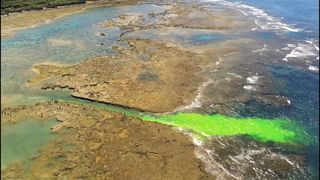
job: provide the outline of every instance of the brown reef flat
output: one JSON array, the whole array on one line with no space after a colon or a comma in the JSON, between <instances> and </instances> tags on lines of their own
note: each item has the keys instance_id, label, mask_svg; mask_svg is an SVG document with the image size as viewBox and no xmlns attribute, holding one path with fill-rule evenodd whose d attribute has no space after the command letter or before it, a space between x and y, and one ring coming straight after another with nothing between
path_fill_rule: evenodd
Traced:
<instances>
[{"instance_id":1,"label":"brown reef flat","mask_svg":"<svg viewBox=\"0 0 320 180\"><path fill-rule=\"evenodd\" d=\"M182 109L205 96L201 102L202 107L206 112L223 113L227 108L221 106L226 103L249 101L256 93L260 101L271 104L277 103L281 105L289 102L283 97L274 95L278 92L265 88L265 84L274 84L270 77L257 62L256 57L249 57L252 48L246 48L250 45L256 46L254 40L247 39L229 40L198 45L190 44L186 47L172 39L172 33L180 32L192 36L197 31L212 33L213 32L225 33L250 29L253 25L241 18L240 12L224 10L210 12L200 6L176 3L167 5L167 10L162 13L138 14L124 14L103 23L105 27L119 28L122 32L121 39L126 45L113 47L117 55L101 56L86 60L76 65L58 65L47 63L34 65L33 70L39 74L30 80L28 85L45 89L65 88L71 90L72 96L151 112L163 113ZM206 172L203 164L194 155L195 147L189 137L167 126L149 122L144 122L136 118L87 106L57 101L41 104L1 108L1 127L10 123L18 123L27 119L42 121L57 119L60 123L52 127L52 133L56 133L58 137L48 145L42 148L39 155L32 159L32 164L26 170L22 162L17 162L1 172L2 179L44 179L48 178L67 179L215 179ZM16 30L48 22L54 19L92 7L111 4L103 0L84 5L69 6L62 8L28 12L2 18L4 28L0 35L9 35ZM147 39L123 36L138 32L144 33L151 30L158 31L158 34L167 34L166 38L154 39ZM83 46L76 42L49 38L48 43L54 46ZM247 81L258 75L260 80L254 84ZM129 3L126 1L118 1L114 4ZM100 31L99 36L109 36ZM223 152L229 149L216 148ZM259 70L259 74L254 74L253 70ZM219 143L212 141L213 146ZM250 172L251 168L243 170ZM234 70L241 69L240 73ZM244 88L250 86L249 90Z\"/></svg>"},{"instance_id":2,"label":"brown reef flat","mask_svg":"<svg viewBox=\"0 0 320 180\"><path fill-rule=\"evenodd\" d=\"M219 31L223 33L223 31L231 31L236 29L237 31L246 30L255 26L249 21L245 20L239 12L225 8L221 8L218 12L213 11L205 8L200 5L194 5L186 4L179 2L181 3L173 3L167 6L165 11L160 13L150 13L145 15L137 13L124 14L109 20L102 24L105 27L118 27L123 30L126 30L126 33L140 30L153 29L157 29L161 31L166 31L167 28L174 28L193 29L202 30Z\"/></svg>"},{"instance_id":3,"label":"brown reef flat","mask_svg":"<svg viewBox=\"0 0 320 180\"><path fill-rule=\"evenodd\" d=\"M2 120L2 125L9 123L17 123L26 119L33 119L41 121L45 121L48 119L56 118L60 123L52 128L57 135L56 140L40 150L39 156L35 157L32 164L26 170L21 162L17 162L1 172L1 179L14 179L18 178L22 179L31 178L37 179L50 178L58 178L79 179L77 178L119 179L212 179L205 171L201 161L194 156L194 146L192 142L188 137L181 133L176 131L169 126L148 122L144 122L135 118L128 117L120 113L115 113L97 109L87 106L72 104L55 101L44 104L39 104L31 106L19 106L12 108L5 108L1 110ZM24 170L31 171L24 174Z\"/></svg>"},{"instance_id":4,"label":"brown reef flat","mask_svg":"<svg viewBox=\"0 0 320 180\"><path fill-rule=\"evenodd\" d=\"M99 101L152 112L170 112L181 106L191 103L197 94L197 89L206 79L199 74L206 65L215 61L217 54L232 50L232 48L216 49L216 55L211 53L210 57L206 57L201 54L195 53L154 41L150 40L129 40L130 48L115 47L120 55L111 57L107 56L94 58L73 66L60 67L44 64L33 67L41 73L28 83L35 86L39 81L42 89L67 88L72 89L72 95L77 97Z\"/></svg>"},{"instance_id":5,"label":"brown reef flat","mask_svg":"<svg viewBox=\"0 0 320 180\"><path fill-rule=\"evenodd\" d=\"M196 72L201 71L200 66L203 62L201 56L198 54L184 51L174 47L169 47L164 44L149 40L129 40L130 49L116 47L120 54L113 57L98 57L84 62L74 66L59 67L48 65L40 65L33 67L40 71L40 75L31 80L29 84L34 84L47 77L52 77L45 81L41 85L43 89L65 88L74 89L72 95L78 97L129 107L152 112L164 112L171 111L179 106L186 104L194 98L196 94L196 90L203 80Z\"/></svg>"},{"instance_id":6,"label":"brown reef flat","mask_svg":"<svg viewBox=\"0 0 320 180\"><path fill-rule=\"evenodd\" d=\"M199 46L192 45L187 48L166 38L158 40L153 40L130 38L123 40L128 42L128 47L113 47L118 52L118 56L103 56L90 59L73 66L58 67L44 64L33 67L41 73L30 81L30 85L34 85L40 82L41 89L67 88L72 90L72 95L76 97L88 99L106 103L114 104L141 110L160 113L173 111L177 109L190 104L196 97L198 93L198 88L205 82L210 79L202 74L208 66L213 66L218 61L220 56L237 51L241 45L246 44L251 40L234 41L217 42ZM170 28L178 28L192 30L197 29L210 32L218 31L222 33L232 30L246 29L250 28L247 21L243 20L235 11L223 9L218 12L212 12L198 5L192 5L181 3L176 3L167 6L163 13L150 13L146 15L138 14L127 14L116 17L105 22L102 26L109 27L119 27L123 32L121 36L129 32L133 32L157 29L160 32L168 32L170 35ZM243 98L246 94L241 86L238 87L242 89Z\"/></svg>"},{"instance_id":7,"label":"brown reef flat","mask_svg":"<svg viewBox=\"0 0 320 180\"><path fill-rule=\"evenodd\" d=\"M285 97L281 97L277 95L277 91L271 88L266 88L266 84L276 84L265 70L258 64L253 66L249 60L244 61L247 57L242 55L242 51L236 48L240 43L237 41L227 41L211 45L212 50L202 46L202 52L196 48L192 50L181 48L177 45L173 46L169 43L162 43L151 40L137 40L128 40L129 47L113 47L119 54L116 56L103 56L94 58L83 62L77 65L67 66L57 66L49 64L39 64L33 68L40 73L28 82L32 86L39 86L44 89L66 88L72 90L72 95L76 97L98 101L151 112L163 113L164 112L171 112L182 107L190 105L200 93L207 97L202 102L204 106L211 106L211 104L219 104L237 102L245 102L253 98L249 93L257 93L254 98L265 103L270 104L288 105ZM235 66L240 67L245 73L250 72L250 68L260 71L258 84L248 84L246 77L252 76L252 74L241 74L242 76L230 72ZM209 80L205 90L199 92L199 88ZM245 89L246 85L256 89L250 91ZM226 71L225 73L215 73L215 70ZM242 41L243 46L251 42L249 41ZM223 113L223 110L219 110L218 113Z\"/></svg>"}]
</instances>

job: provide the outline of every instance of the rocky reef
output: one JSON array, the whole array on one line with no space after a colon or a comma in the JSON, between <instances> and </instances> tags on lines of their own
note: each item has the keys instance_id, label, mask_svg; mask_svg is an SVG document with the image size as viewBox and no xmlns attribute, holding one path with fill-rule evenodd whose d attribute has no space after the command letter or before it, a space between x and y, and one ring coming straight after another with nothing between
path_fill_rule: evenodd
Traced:
<instances>
[{"instance_id":1,"label":"rocky reef","mask_svg":"<svg viewBox=\"0 0 320 180\"><path fill-rule=\"evenodd\" d=\"M234 107L253 100L266 105L287 106L291 103L289 99L279 94L276 88L282 84L274 79L266 69L264 59L251 52L262 44L249 36L235 38L238 32L250 30L254 25L246 19L237 11L218 7L219 11L209 10L198 3L190 3L176 2L168 3L156 1L151 3L162 6L164 12L146 13L125 13L101 22L92 34L99 41L94 41L93 48L110 49L112 53L86 59L77 64L68 65L55 63L43 63L35 64L32 69L36 74L27 84L26 88L42 90L49 94L56 89L68 89L74 98L64 94L60 100L1 108L1 128L28 120L45 121L56 119L58 123L51 127L51 133L57 137L39 150L39 154L31 159L32 163L16 162L1 172L2 179L41 179L46 178L93 179L237 179L246 177L253 178L276 178L297 177L306 172L305 156L296 152L288 153L268 146L270 142L288 145L298 136L273 119L252 118L240 119ZM14 30L44 23L57 18L92 7L131 3L126 1L96 1L88 4L36 12L26 12L32 20L27 22L24 15L8 16L3 20L5 29L2 34L10 34ZM86 51L86 41L55 39L45 40L50 47L61 48L76 46L82 51ZM90 103L121 108L120 112L94 107ZM139 116L131 116L122 112L130 109L139 112ZM114 42L110 44L105 40L115 35L111 32L117 32ZM194 142L182 132L194 135ZM203 142L196 142L197 136L204 138ZM19 19L11 26L9 20ZM180 127L179 132L171 126ZM80 104L87 100L91 101L87 104ZM279 121L286 124L290 121ZM230 38L225 39L224 34Z\"/></svg>"},{"instance_id":2,"label":"rocky reef","mask_svg":"<svg viewBox=\"0 0 320 180\"><path fill-rule=\"evenodd\" d=\"M40 150L40 154L34 158L30 165L25 166L20 162L13 164L1 172L2 179L23 178L60 178L65 177L72 178L108 178L161 179L210 179L210 176L205 171L201 161L194 156L194 146L188 137L181 133L176 131L169 126L143 121L117 113L110 112L93 108L88 106L79 105L57 101L52 101L48 103L29 106L21 106L2 109L2 125L10 123L17 123L29 118L41 121L45 121L51 118L56 118L60 123L52 127L52 133L56 133L57 137L54 141Z\"/></svg>"},{"instance_id":3,"label":"rocky reef","mask_svg":"<svg viewBox=\"0 0 320 180\"><path fill-rule=\"evenodd\" d=\"M114 47L119 51L119 56L107 57L98 57L84 62L74 66L62 67L57 67L49 65L38 65L34 67L41 73L28 83L33 84L49 77L46 81L42 82L41 89L66 88L73 89L72 96L104 102L152 112L166 112L171 111L179 106L187 103L192 100L196 93L197 88L203 80L200 76L196 75L196 72L201 70L200 66L203 62L200 55L182 50L149 40L133 40L129 41L130 48Z\"/></svg>"},{"instance_id":4,"label":"rocky reef","mask_svg":"<svg viewBox=\"0 0 320 180\"><path fill-rule=\"evenodd\" d=\"M39 64L33 67L39 74L28 83L33 86L39 83L42 89L71 88L73 96L145 111L161 113L182 110L186 106L196 103L203 96L208 97L201 101L208 109L214 104L250 101L253 94L258 101L268 104L287 105L289 101L284 97L278 96L276 91L271 88L274 83L270 74L258 63L250 62L257 61L255 57L247 57L248 51L259 43L251 39L226 40L221 42L209 42L201 45L189 44L182 42L173 41L171 34L177 32L190 38L194 35L199 35L193 30L203 31L210 34L217 31L221 34L236 30L248 30L252 25L235 11L222 8L219 12L210 11L199 5L179 3L174 3L170 5L164 5L165 10L160 13L136 14L124 14L111 19L101 24L106 28L119 28L121 32L120 39L125 45L112 47L117 55L109 56L101 56L89 59L77 65L69 66L53 66L49 64ZM155 30L161 38L135 38L129 34L140 32L147 34ZM246 74L252 69L259 71L261 75L256 75L258 79L251 74ZM239 74L230 72L236 67L242 70ZM215 112L225 113L224 109L214 109ZM200 87L210 81L204 89L199 92ZM170 36L162 36L167 33Z\"/></svg>"},{"instance_id":5,"label":"rocky reef","mask_svg":"<svg viewBox=\"0 0 320 180\"><path fill-rule=\"evenodd\" d=\"M214 12L209 10L205 8L200 5L191 4L180 2L176 2L164 7L166 11L159 13L150 13L146 15L142 14L124 14L109 20L102 24L105 27L118 27L124 30L130 31L130 32L139 30L152 29L162 29L173 27L179 28L196 29L201 30L201 29L221 31L225 31L237 29L238 30L245 30L254 25L239 16L239 13L235 11L231 11L227 9L220 9L219 12Z\"/></svg>"},{"instance_id":6,"label":"rocky reef","mask_svg":"<svg viewBox=\"0 0 320 180\"><path fill-rule=\"evenodd\" d=\"M286 179L289 177L296 179L310 179L310 174L308 174L307 165L307 160L303 152L295 151L286 151L282 148L270 145L266 146L265 144L249 140L239 136L235 136L231 137L214 137L207 141L204 147L198 149L199 156L206 164L206 168L211 172L218 174L218 178L227 179L255 179L258 177L262 179ZM295 148L291 147L289 148L293 149Z\"/></svg>"}]
</instances>

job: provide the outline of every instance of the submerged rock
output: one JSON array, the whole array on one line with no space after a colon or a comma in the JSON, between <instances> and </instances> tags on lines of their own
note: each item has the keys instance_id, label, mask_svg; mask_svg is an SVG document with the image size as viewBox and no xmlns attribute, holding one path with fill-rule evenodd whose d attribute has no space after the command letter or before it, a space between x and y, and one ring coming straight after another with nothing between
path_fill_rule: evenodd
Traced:
<instances>
[{"instance_id":1,"label":"submerged rock","mask_svg":"<svg viewBox=\"0 0 320 180\"><path fill-rule=\"evenodd\" d=\"M159 79L157 75L150 72L143 72L145 73L141 73L138 75L138 79L142 81L155 81Z\"/></svg>"},{"instance_id":2,"label":"submerged rock","mask_svg":"<svg viewBox=\"0 0 320 180\"><path fill-rule=\"evenodd\" d=\"M102 32L98 34L101 36L106 36L106 34Z\"/></svg>"}]
</instances>

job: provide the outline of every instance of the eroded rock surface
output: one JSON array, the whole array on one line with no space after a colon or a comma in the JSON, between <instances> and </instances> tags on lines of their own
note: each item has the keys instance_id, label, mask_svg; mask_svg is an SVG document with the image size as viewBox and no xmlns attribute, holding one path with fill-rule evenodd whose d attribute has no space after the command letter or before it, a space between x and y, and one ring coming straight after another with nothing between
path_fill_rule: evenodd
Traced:
<instances>
[{"instance_id":1,"label":"eroded rock surface","mask_svg":"<svg viewBox=\"0 0 320 180\"><path fill-rule=\"evenodd\" d=\"M273 79L269 72L258 63L253 62L254 58L249 58L245 55L248 50L239 48L241 44L245 47L253 41L243 41L240 45L239 41L227 41L196 48L185 48L169 43L163 43L151 40L145 40L137 39L128 41L128 47L116 46L113 48L118 52L118 56L102 56L87 60L77 65L69 66L62 66L51 64L40 64L35 66L34 70L39 73L34 79L30 80L29 84L34 86L38 84L44 89L66 88L72 90L72 95L76 97L98 101L151 112L171 112L177 110L182 109L186 106L192 108L203 107L213 108L215 112L222 113L226 113L213 107L218 104L244 102L255 99L265 104L286 105L290 105L290 100L284 97L279 96L276 87L280 84ZM198 89L209 81L211 82L200 91ZM193 103L198 103L198 107L190 106ZM239 69L239 72L232 72L235 68Z\"/></svg>"},{"instance_id":2,"label":"eroded rock surface","mask_svg":"<svg viewBox=\"0 0 320 180\"><path fill-rule=\"evenodd\" d=\"M48 79L41 84L43 89L65 88L74 89L72 95L78 97L129 107L152 112L166 112L171 111L180 106L189 103L196 95L196 90L205 79L197 74L201 69L201 65L207 63L200 54L193 53L150 40L129 40L130 48L116 47L120 54L115 57L98 57L84 62L74 66L62 67L47 65L38 65L34 67L41 74L29 82L34 84L43 80Z\"/></svg>"},{"instance_id":3,"label":"eroded rock surface","mask_svg":"<svg viewBox=\"0 0 320 180\"><path fill-rule=\"evenodd\" d=\"M107 56L94 58L74 66L62 67L47 65L38 65L33 68L41 73L30 82L31 86L41 81L41 89L65 88L72 89L72 96L133 108L145 111L156 112L170 112L182 107L190 104L197 97L198 89L202 83L208 81L211 77L203 76L203 71L208 71L209 65L211 69L219 59L218 56L234 52L238 50L239 42L227 41L220 43L211 43L199 46L189 45L187 48L171 41L169 37L158 40L135 39L134 37L127 39L129 48L123 47L113 47L120 55L108 57ZM127 14L121 15L105 22L102 26L109 27L116 27L122 30L121 36L129 32L143 32L146 30L155 29L165 33L176 32L180 29L191 29L204 30L210 32L218 31L222 33L230 30L241 29L246 30L250 28L246 21L239 16L238 12L232 10L222 9L217 13L200 5L192 4L185 4L180 2L164 6L166 10L160 13L138 14ZM247 99L247 92L241 89L241 99ZM248 40L243 39L241 43L246 44ZM237 88L234 94L239 94ZM218 79L214 79L215 85Z\"/></svg>"},{"instance_id":4,"label":"eroded rock surface","mask_svg":"<svg viewBox=\"0 0 320 180\"><path fill-rule=\"evenodd\" d=\"M221 30L234 30L232 29L242 30L249 29L252 24L246 20L242 19L242 15L235 11L230 10L223 8L219 9L219 12L215 12L207 9L200 5L190 4L186 4L179 2L181 3L174 3L168 6L165 6L166 10L160 13L150 13L145 15L141 14L129 14L121 15L105 22L102 26L109 27L118 27L123 30L133 31L147 29L158 29L163 28L174 27L196 29Z\"/></svg>"}]
</instances>

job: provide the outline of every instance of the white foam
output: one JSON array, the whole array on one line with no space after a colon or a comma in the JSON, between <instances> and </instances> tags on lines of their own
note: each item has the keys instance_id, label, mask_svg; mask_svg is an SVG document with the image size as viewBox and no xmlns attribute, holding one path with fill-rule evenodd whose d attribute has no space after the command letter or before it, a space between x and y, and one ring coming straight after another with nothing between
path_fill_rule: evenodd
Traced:
<instances>
[{"instance_id":1,"label":"white foam","mask_svg":"<svg viewBox=\"0 0 320 180\"><path fill-rule=\"evenodd\" d=\"M291 161L286 157L283 158L287 161L285 162L288 162L292 167L294 164L295 163Z\"/></svg>"},{"instance_id":2,"label":"white foam","mask_svg":"<svg viewBox=\"0 0 320 180\"><path fill-rule=\"evenodd\" d=\"M217 60L215 64L218 65L222 62L222 57L221 59L219 56L218 61Z\"/></svg>"},{"instance_id":3,"label":"white foam","mask_svg":"<svg viewBox=\"0 0 320 180\"><path fill-rule=\"evenodd\" d=\"M289 52L290 48L289 47L280 48L283 50L288 50Z\"/></svg>"},{"instance_id":4,"label":"white foam","mask_svg":"<svg viewBox=\"0 0 320 180\"><path fill-rule=\"evenodd\" d=\"M213 175L215 175L217 180L221 180L234 178L235 179L239 179L239 178L233 175L213 158L213 152L210 150L204 147L204 142L199 139L191 133L184 130L180 128L178 128L178 130L191 137L194 144L197 146L194 152L195 156L203 162L205 166L205 170L209 173Z\"/></svg>"},{"instance_id":5,"label":"white foam","mask_svg":"<svg viewBox=\"0 0 320 180\"><path fill-rule=\"evenodd\" d=\"M288 98L287 101L288 105L292 104L291 103L291 102Z\"/></svg>"},{"instance_id":6,"label":"white foam","mask_svg":"<svg viewBox=\"0 0 320 180\"><path fill-rule=\"evenodd\" d=\"M319 68L315 66L309 66L308 69L312 71L319 72Z\"/></svg>"},{"instance_id":7,"label":"white foam","mask_svg":"<svg viewBox=\"0 0 320 180\"><path fill-rule=\"evenodd\" d=\"M306 40L304 41L310 44L313 44L313 41L311 40Z\"/></svg>"},{"instance_id":8,"label":"white foam","mask_svg":"<svg viewBox=\"0 0 320 180\"><path fill-rule=\"evenodd\" d=\"M260 78L260 75L259 77L256 73L255 75L250 76L246 78L248 85L243 86L244 89L250 91L256 91L257 89L255 85L256 84L257 84Z\"/></svg>"},{"instance_id":9,"label":"white foam","mask_svg":"<svg viewBox=\"0 0 320 180\"><path fill-rule=\"evenodd\" d=\"M265 43L264 46L262 48L254 50L251 51L253 52L264 52L268 50L267 47L267 46Z\"/></svg>"},{"instance_id":10,"label":"white foam","mask_svg":"<svg viewBox=\"0 0 320 180\"><path fill-rule=\"evenodd\" d=\"M282 31L287 32L285 31L295 32L299 32L303 30L304 29L293 27L295 26L291 25L282 22L280 21L284 18L282 17L273 17L266 13L264 10L238 2L230 2L223 0L203 0L201 1L208 2L214 2L229 6L235 7L242 13L246 16L252 16L256 18L255 23L262 29L269 30ZM257 29L252 29L255 30Z\"/></svg>"},{"instance_id":11,"label":"white foam","mask_svg":"<svg viewBox=\"0 0 320 180\"><path fill-rule=\"evenodd\" d=\"M242 79L243 77L235 73L226 73L229 75Z\"/></svg>"},{"instance_id":12,"label":"white foam","mask_svg":"<svg viewBox=\"0 0 320 180\"><path fill-rule=\"evenodd\" d=\"M235 178L233 179L240 179L240 178L236 176L231 173L225 168L224 168L222 164L219 163L214 159L212 154L214 153L214 152L208 149L203 148L203 149L206 154L205 156L200 157L205 163L207 171L213 173L211 174L216 175L216 179L220 180L228 178L227 179ZM221 174L221 171L226 174ZM226 176L227 174L227 178Z\"/></svg>"},{"instance_id":13,"label":"white foam","mask_svg":"<svg viewBox=\"0 0 320 180\"><path fill-rule=\"evenodd\" d=\"M241 10L238 10L246 16L248 16L248 14Z\"/></svg>"},{"instance_id":14,"label":"white foam","mask_svg":"<svg viewBox=\"0 0 320 180\"><path fill-rule=\"evenodd\" d=\"M203 146L203 141L200 140L192 136L191 136L194 144L197 146Z\"/></svg>"},{"instance_id":15,"label":"white foam","mask_svg":"<svg viewBox=\"0 0 320 180\"><path fill-rule=\"evenodd\" d=\"M283 99L287 101L287 105L290 105L291 103L291 102L288 98L284 96L276 95L277 98L279 98Z\"/></svg>"},{"instance_id":16,"label":"white foam","mask_svg":"<svg viewBox=\"0 0 320 180\"><path fill-rule=\"evenodd\" d=\"M299 43L295 45L291 44L287 44L287 47L281 49L288 50L286 49L291 49L291 52L286 55L283 59L284 61L288 61L291 58L303 58L314 57L318 56L317 52L315 51L318 51L315 44L313 43L308 42L306 43Z\"/></svg>"},{"instance_id":17,"label":"white foam","mask_svg":"<svg viewBox=\"0 0 320 180\"><path fill-rule=\"evenodd\" d=\"M203 83L198 89L198 93L194 100L194 101L191 102L191 104L180 108L178 108L174 111L177 112L175 111L187 110L197 108L203 107L202 106L201 100L204 89L210 84L214 82L212 81L214 80L210 79L209 80Z\"/></svg>"},{"instance_id":18,"label":"white foam","mask_svg":"<svg viewBox=\"0 0 320 180\"><path fill-rule=\"evenodd\" d=\"M258 81L260 77L256 75L252 75L254 76L247 77L247 83L250 84L256 84Z\"/></svg>"},{"instance_id":19,"label":"white foam","mask_svg":"<svg viewBox=\"0 0 320 180\"><path fill-rule=\"evenodd\" d=\"M252 91L256 91L256 87L252 85L246 85L242 87L246 90Z\"/></svg>"},{"instance_id":20,"label":"white foam","mask_svg":"<svg viewBox=\"0 0 320 180\"><path fill-rule=\"evenodd\" d=\"M315 43L314 45L314 47L319 53L319 45L318 47Z\"/></svg>"}]
</instances>

